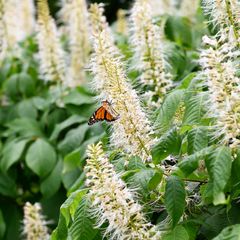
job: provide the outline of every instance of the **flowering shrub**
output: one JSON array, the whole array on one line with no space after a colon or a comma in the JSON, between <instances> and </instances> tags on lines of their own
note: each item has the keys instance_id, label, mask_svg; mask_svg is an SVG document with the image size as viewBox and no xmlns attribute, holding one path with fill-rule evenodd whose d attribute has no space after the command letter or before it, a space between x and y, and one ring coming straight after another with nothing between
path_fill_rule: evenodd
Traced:
<instances>
[{"instance_id":1,"label":"flowering shrub","mask_svg":"<svg viewBox=\"0 0 240 240\"><path fill-rule=\"evenodd\" d=\"M156 239L171 240L238 239L240 235L239 201L240 193L240 67L239 63L240 49L240 5L238 0L174 0L168 1L136 0L129 11L119 9L116 22L110 25L104 15L104 4L89 4L84 0L60 0L61 9L55 20L51 15L47 0L38 0L35 7L33 0L0 0L0 84L1 90L0 131L0 239L100 240L104 239L135 240ZM95 110L103 103L105 113L98 118L102 122L88 125L89 117L96 118ZM111 122L103 121L112 110L118 114Z\"/></svg>"}]
</instances>

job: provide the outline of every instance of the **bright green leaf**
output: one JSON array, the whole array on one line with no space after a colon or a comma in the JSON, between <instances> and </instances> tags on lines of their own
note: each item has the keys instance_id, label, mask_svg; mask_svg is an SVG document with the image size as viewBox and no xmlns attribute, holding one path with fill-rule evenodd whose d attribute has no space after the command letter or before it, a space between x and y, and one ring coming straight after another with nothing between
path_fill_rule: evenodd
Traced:
<instances>
[{"instance_id":1,"label":"bright green leaf","mask_svg":"<svg viewBox=\"0 0 240 240\"><path fill-rule=\"evenodd\" d=\"M87 240L93 240L99 230L95 228L95 224L94 220L92 220L90 211L91 207L91 204L88 199L84 198L80 201L78 208L75 213L73 223L69 230L70 230L70 236L75 240L83 240L81 239Z\"/></svg>"},{"instance_id":2,"label":"bright green leaf","mask_svg":"<svg viewBox=\"0 0 240 240\"><path fill-rule=\"evenodd\" d=\"M57 156L56 157L56 153L54 149L49 143L42 139L38 139L30 146L26 155L26 162L29 168L40 177L44 177L48 175L51 172L55 165Z\"/></svg>"},{"instance_id":3,"label":"bright green leaf","mask_svg":"<svg viewBox=\"0 0 240 240\"><path fill-rule=\"evenodd\" d=\"M237 225L234 225L227 227L224 229L222 231L218 236L213 239L214 240L240 240L240 224L235 224Z\"/></svg>"}]
</instances>

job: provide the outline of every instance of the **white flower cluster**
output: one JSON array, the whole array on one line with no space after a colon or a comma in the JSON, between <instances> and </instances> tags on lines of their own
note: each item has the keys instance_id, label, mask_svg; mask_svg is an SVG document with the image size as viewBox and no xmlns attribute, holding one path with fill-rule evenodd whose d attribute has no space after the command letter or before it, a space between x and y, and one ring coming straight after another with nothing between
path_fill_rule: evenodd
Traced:
<instances>
[{"instance_id":1,"label":"white flower cluster","mask_svg":"<svg viewBox=\"0 0 240 240\"><path fill-rule=\"evenodd\" d=\"M4 59L6 51L7 46L6 45L6 30L4 20L4 16L5 2L4 0L0 0L0 66L1 64L2 59Z\"/></svg>"},{"instance_id":2,"label":"white flower cluster","mask_svg":"<svg viewBox=\"0 0 240 240\"><path fill-rule=\"evenodd\" d=\"M134 195L132 191L128 189L126 185L116 173L112 164L111 165L103 152L101 142L96 145L89 145L87 153L88 157L86 168L87 184L90 188L89 195L92 201L93 207L93 212L94 216L97 216L98 224L99 228L103 223L108 222L108 226L104 235L110 235L109 239L128 240L160 240L160 234L152 224L148 222L142 213L142 207L134 199Z\"/></svg>"},{"instance_id":3,"label":"white flower cluster","mask_svg":"<svg viewBox=\"0 0 240 240\"><path fill-rule=\"evenodd\" d=\"M37 36L39 49L40 67L41 73L45 81L53 81L60 82L64 83L65 73L65 63L64 52L61 45L59 36L56 25L54 19L50 15L47 0L38 0L38 13Z\"/></svg>"},{"instance_id":4,"label":"white flower cluster","mask_svg":"<svg viewBox=\"0 0 240 240\"><path fill-rule=\"evenodd\" d=\"M113 108L117 111L120 117L113 124L112 142L115 147L124 149L128 153L132 155L137 155L142 157L143 161L150 160L150 148L153 143L153 141L149 134L151 134L152 130L144 112L141 107L139 99L135 90L133 90L126 76L122 60L110 34L110 30L106 22L102 22L103 18L102 14L97 15L90 11L91 13L92 24L97 21L97 16L99 19L99 28L95 28L93 32L93 44L94 52L91 59L91 69L94 75L94 81L92 85L100 93L99 100L105 100L112 101Z\"/></svg>"},{"instance_id":5,"label":"white flower cluster","mask_svg":"<svg viewBox=\"0 0 240 240\"><path fill-rule=\"evenodd\" d=\"M34 9L33 0L20 0L22 1L14 0L0 0L0 59L4 58L8 50L13 49L16 45L16 43L22 40L28 36L32 33L35 25Z\"/></svg>"},{"instance_id":6,"label":"white flower cluster","mask_svg":"<svg viewBox=\"0 0 240 240\"><path fill-rule=\"evenodd\" d=\"M158 15L162 15L166 14L176 16L182 16L187 17L190 19L194 19L197 9L199 6L199 0L151 0L150 2L153 16Z\"/></svg>"},{"instance_id":7,"label":"white flower cluster","mask_svg":"<svg viewBox=\"0 0 240 240\"><path fill-rule=\"evenodd\" d=\"M236 46L240 47L240 20L239 22L240 16L240 1L236 0L203 0L203 4L205 13L210 15L212 19L212 22L220 28L218 35L219 38L220 36L221 41L226 41L230 42Z\"/></svg>"},{"instance_id":8,"label":"white flower cluster","mask_svg":"<svg viewBox=\"0 0 240 240\"><path fill-rule=\"evenodd\" d=\"M87 5L86 0L66 0L63 6L62 13L63 19L67 25L67 34L69 34L70 44L70 65L68 71L68 85L73 87L83 83L85 80L85 76L84 67L88 60L90 50L89 35L90 28L89 27Z\"/></svg>"},{"instance_id":9,"label":"white flower cluster","mask_svg":"<svg viewBox=\"0 0 240 240\"><path fill-rule=\"evenodd\" d=\"M39 203L35 203L33 206L30 202L26 202L24 209L23 229L23 233L26 238L24 239L29 240L45 240L49 239L49 236L47 227L47 223L41 213L41 207Z\"/></svg>"},{"instance_id":10,"label":"white flower cluster","mask_svg":"<svg viewBox=\"0 0 240 240\"><path fill-rule=\"evenodd\" d=\"M149 0L137 0L134 5L131 12L132 38L132 44L135 49L135 56L134 58L137 63L138 69L142 72L141 77L141 82L151 88L146 94L151 103L158 106L163 98L167 92L172 86L171 75L166 69L166 63L164 60L163 47L164 49L164 43L163 22L161 27L157 25L152 22L152 16L150 2ZM154 98L158 98L158 102L151 101Z\"/></svg>"},{"instance_id":11,"label":"white flower cluster","mask_svg":"<svg viewBox=\"0 0 240 240\"><path fill-rule=\"evenodd\" d=\"M240 80L237 75L236 68L236 63L225 53L225 48L221 46L217 40L211 39L210 40L206 35L203 39L204 43L209 45L209 48L202 50L200 57L200 63L202 67L202 76L206 78L206 84L208 88L209 94L209 100L210 112L211 116L216 119L216 133L217 137L223 136L223 144L232 144L229 146L235 147L240 144Z\"/></svg>"}]
</instances>

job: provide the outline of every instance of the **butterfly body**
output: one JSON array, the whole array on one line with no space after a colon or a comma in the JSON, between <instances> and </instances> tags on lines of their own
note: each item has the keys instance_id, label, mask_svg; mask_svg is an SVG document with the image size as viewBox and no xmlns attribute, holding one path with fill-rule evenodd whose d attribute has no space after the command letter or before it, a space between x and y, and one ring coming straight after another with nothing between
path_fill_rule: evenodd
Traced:
<instances>
[{"instance_id":1,"label":"butterfly body","mask_svg":"<svg viewBox=\"0 0 240 240\"><path fill-rule=\"evenodd\" d=\"M88 125L92 125L97 122L100 121L104 121L111 122L117 120L119 116L116 111L112 108L111 103L106 100L104 101L102 101L102 106L98 108L90 118L88 122Z\"/></svg>"}]
</instances>

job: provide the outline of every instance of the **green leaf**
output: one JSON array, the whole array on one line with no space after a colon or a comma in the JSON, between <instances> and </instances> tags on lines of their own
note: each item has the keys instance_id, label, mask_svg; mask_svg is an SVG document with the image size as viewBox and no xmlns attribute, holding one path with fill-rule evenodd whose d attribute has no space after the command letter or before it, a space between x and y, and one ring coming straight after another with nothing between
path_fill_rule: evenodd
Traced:
<instances>
[{"instance_id":1,"label":"green leaf","mask_svg":"<svg viewBox=\"0 0 240 240\"><path fill-rule=\"evenodd\" d=\"M192 154L201 150L204 148L206 148L208 144L208 133L207 128L201 127L200 127L190 130L187 137L188 139L188 154Z\"/></svg>"},{"instance_id":2,"label":"green leaf","mask_svg":"<svg viewBox=\"0 0 240 240\"><path fill-rule=\"evenodd\" d=\"M26 155L26 162L28 167L35 173L39 176L41 177L45 177L46 176L51 172L55 165L57 158L56 153L54 149L49 143L42 139L37 139L30 147Z\"/></svg>"},{"instance_id":3,"label":"green leaf","mask_svg":"<svg viewBox=\"0 0 240 240\"><path fill-rule=\"evenodd\" d=\"M52 134L50 138L51 141L57 139L59 135L61 132L62 131L67 128L74 124L79 123L79 124L87 120L84 117L76 115L75 115L71 116L71 117L67 119L63 122L56 125Z\"/></svg>"},{"instance_id":4,"label":"green leaf","mask_svg":"<svg viewBox=\"0 0 240 240\"><path fill-rule=\"evenodd\" d=\"M32 100L32 102L34 106L36 109L44 111L42 110L44 110L48 107L49 103L46 99L39 97L33 97Z\"/></svg>"},{"instance_id":5,"label":"green leaf","mask_svg":"<svg viewBox=\"0 0 240 240\"><path fill-rule=\"evenodd\" d=\"M72 225L70 228L70 234L72 238L72 239L77 240L82 240L82 239L86 240L90 240L94 239L99 230L95 228L95 222L91 217L90 211L91 207L91 203L90 202L87 198L83 198L80 203L76 212L74 216L74 220Z\"/></svg>"},{"instance_id":6,"label":"green leaf","mask_svg":"<svg viewBox=\"0 0 240 240\"><path fill-rule=\"evenodd\" d=\"M40 124L36 121L32 119L24 118L20 118L22 119L16 119L6 125L10 128L9 129L10 133L15 134L17 133L24 137L42 137L43 135L42 130L41 132Z\"/></svg>"},{"instance_id":7,"label":"green leaf","mask_svg":"<svg viewBox=\"0 0 240 240\"><path fill-rule=\"evenodd\" d=\"M37 111L31 100L25 100L21 101L17 106L17 109L19 117L26 118L36 119L37 117Z\"/></svg>"},{"instance_id":8,"label":"green leaf","mask_svg":"<svg viewBox=\"0 0 240 240\"><path fill-rule=\"evenodd\" d=\"M165 194L165 204L167 211L170 216L172 220L172 227L174 228L180 219L184 211L185 207L185 199L186 195L183 181L178 177L176 176L171 176L167 178L167 180Z\"/></svg>"},{"instance_id":9,"label":"green leaf","mask_svg":"<svg viewBox=\"0 0 240 240\"><path fill-rule=\"evenodd\" d=\"M130 185L134 188L138 188L141 195L146 196L149 194L149 183L151 179L152 179L155 174L156 173L154 169L140 169L139 171L132 176L130 177L128 181Z\"/></svg>"},{"instance_id":10,"label":"green leaf","mask_svg":"<svg viewBox=\"0 0 240 240\"><path fill-rule=\"evenodd\" d=\"M141 158L136 156L133 156L129 159L128 170L142 169L146 169L147 168L145 164L143 162Z\"/></svg>"},{"instance_id":11,"label":"green leaf","mask_svg":"<svg viewBox=\"0 0 240 240\"><path fill-rule=\"evenodd\" d=\"M159 140L157 144L153 147L152 151L152 155L153 161L155 164L159 163L164 159L171 154L173 155L177 155L180 153L182 140L181 136L178 133L176 128L173 128L168 132L163 135Z\"/></svg>"},{"instance_id":12,"label":"green leaf","mask_svg":"<svg viewBox=\"0 0 240 240\"><path fill-rule=\"evenodd\" d=\"M207 155L211 153L213 149L213 147L207 147L189 156L184 159L178 164L179 168L183 171L186 176L190 175L190 174L198 168L198 162L203 159L205 159Z\"/></svg>"},{"instance_id":13,"label":"green leaf","mask_svg":"<svg viewBox=\"0 0 240 240\"><path fill-rule=\"evenodd\" d=\"M189 236L188 233L183 226L176 226L175 228L168 233L164 235L163 236L162 240L189 240Z\"/></svg>"},{"instance_id":14,"label":"green leaf","mask_svg":"<svg viewBox=\"0 0 240 240\"><path fill-rule=\"evenodd\" d=\"M18 93L18 80L19 76L18 74L14 74L8 79L7 80L4 86L6 93L11 99L17 99Z\"/></svg>"},{"instance_id":15,"label":"green leaf","mask_svg":"<svg viewBox=\"0 0 240 240\"><path fill-rule=\"evenodd\" d=\"M181 81L180 86L177 87L177 89L187 89L189 85L192 80L192 79L196 77L196 73L194 72L193 74L192 72L189 74Z\"/></svg>"},{"instance_id":16,"label":"green leaf","mask_svg":"<svg viewBox=\"0 0 240 240\"><path fill-rule=\"evenodd\" d=\"M185 101L186 108L184 117L183 122L184 125L189 125L200 124L203 116L204 116L206 110L205 109L205 104L207 96L206 94L200 93L202 94L195 95L189 98L187 97Z\"/></svg>"},{"instance_id":17,"label":"green leaf","mask_svg":"<svg viewBox=\"0 0 240 240\"><path fill-rule=\"evenodd\" d=\"M3 152L2 151L3 156L1 162L1 169L5 172L15 163L19 160L24 150L27 143L28 143L29 139L25 139L21 140L15 140L6 144L4 147Z\"/></svg>"},{"instance_id":18,"label":"green leaf","mask_svg":"<svg viewBox=\"0 0 240 240\"><path fill-rule=\"evenodd\" d=\"M156 121L155 124L156 128L160 135L161 134L162 134L169 130L170 126L172 125L175 114L179 106L183 99L185 91L183 90L176 90L172 92L171 92L166 98L159 111L160 111Z\"/></svg>"},{"instance_id":19,"label":"green leaf","mask_svg":"<svg viewBox=\"0 0 240 240\"><path fill-rule=\"evenodd\" d=\"M227 147L223 146L218 148L213 152L212 152L206 160L206 164L209 172L210 178L212 180L213 184L213 201L214 205L222 204L226 204L227 200L225 199L224 190L224 189L231 175L231 171L232 161L231 150Z\"/></svg>"},{"instance_id":20,"label":"green leaf","mask_svg":"<svg viewBox=\"0 0 240 240\"><path fill-rule=\"evenodd\" d=\"M94 102L94 98L85 92L74 89L68 95L63 98L65 104L69 104L78 105L78 106L84 104L93 104Z\"/></svg>"},{"instance_id":21,"label":"green leaf","mask_svg":"<svg viewBox=\"0 0 240 240\"><path fill-rule=\"evenodd\" d=\"M81 125L77 128L70 130L66 135L63 141L60 142L58 147L60 151L64 154L66 154L74 150L81 145L81 144L85 137L85 135L88 129L88 125L86 124L82 124L84 125Z\"/></svg>"},{"instance_id":22,"label":"green leaf","mask_svg":"<svg viewBox=\"0 0 240 240\"><path fill-rule=\"evenodd\" d=\"M61 176L62 166L62 162L59 160L55 167L48 177L42 182L40 188L42 193L44 197L49 198L55 194L58 190L60 188L61 182Z\"/></svg>"},{"instance_id":23,"label":"green leaf","mask_svg":"<svg viewBox=\"0 0 240 240\"><path fill-rule=\"evenodd\" d=\"M66 240L68 235L68 227L70 224L80 203L87 192L87 189L83 189L72 193L63 204L60 209L60 213L58 225L56 229L54 231L51 237L52 240Z\"/></svg>"},{"instance_id":24,"label":"green leaf","mask_svg":"<svg viewBox=\"0 0 240 240\"><path fill-rule=\"evenodd\" d=\"M217 237L213 238L213 240L240 240L240 224L235 224L237 225L234 225L224 228L221 232Z\"/></svg>"},{"instance_id":25,"label":"green leaf","mask_svg":"<svg viewBox=\"0 0 240 240\"><path fill-rule=\"evenodd\" d=\"M24 72L23 72L19 74L19 78L18 82L19 86L19 89L22 94L27 97L32 96L33 96L35 92L36 86L35 86L36 84L33 78L28 74Z\"/></svg>"},{"instance_id":26,"label":"green leaf","mask_svg":"<svg viewBox=\"0 0 240 240\"><path fill-rule=\"evenodd\" d=\"M148 188L150 191L156 189L159 184L160 183L162 179L163 173L162 171L158 169L159 170L155 170L155 172L151 179L149 180L148 184Z\"/></svg>"},{"instance_id":27,"label":"green leaf","mask_svg":"<svg viewBox=\"0 0 240 240\"><path fill-rule=\"evenodd\" d=\"M0 239L3 239L6 229L6 224L3 217L2 211L0 209Z\"/></svg>"},{"instance_id":28,"label":"green leaf","mask_svg":"<svg viewBox=\"0 0 240 240\"><path fill-rule=\"evenodd\" d=\"M167 19L165 30L166 28L166 34L167 38L177 43L178 45L183 46L192 47L193 40L191 31L192 27L191 23L187 18L176 16L171 16Z\"/></svg>"}]
</instances>

